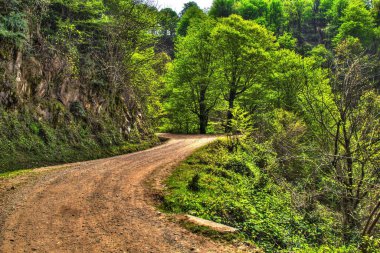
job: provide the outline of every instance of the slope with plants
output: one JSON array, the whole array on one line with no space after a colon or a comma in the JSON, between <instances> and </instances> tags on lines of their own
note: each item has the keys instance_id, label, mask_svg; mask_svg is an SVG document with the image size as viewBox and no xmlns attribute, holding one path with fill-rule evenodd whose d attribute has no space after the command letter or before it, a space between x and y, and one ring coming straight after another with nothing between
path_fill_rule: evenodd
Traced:
<instances>
[{"instance_id":1,"label":"slope with plants","mask_svg":"<svg viewBox=\"0 0 380 253\"><path fill-rule=\"evenodd\" d=\"M175 57L169 66L163 103L166 115L161 124L163 129L176 132L227 133L228 144L218 144L202 151L180 167L168 183L171 187L165 202L167 209L178 212L188 212L239 227L248 240L254 241L269 251L290 250L346 252L352 251L375 252L379 251L380 189L380 154L379 35L380 1L348 0L243 0L239 1L215 0L207 14L194 4L188 4L178 24ZM265 185L260 184L260 178L266 178Z\"/></svg>"},{"instance_id":2,"label":"slope with plants","mask_svg":"<svg viewBox=\"0 0 380 253\"><path fill-rule=\"evenodd\" d=\"M160 105L156 91L162 83L161 76L165 69L165 65L169 58L164 52L160 53L155 49L155 43L162 37L153 33L157 28L159 17L157 9L146 4L134 1L111 1L89 0L84 1L38 0L29 1L19 0L6 1L2 0L0 4L0 157L0 171L39 166L47 164L95 158L142 148L153 139L154 118L160 109Z\"/></svg>"}]
</instances>

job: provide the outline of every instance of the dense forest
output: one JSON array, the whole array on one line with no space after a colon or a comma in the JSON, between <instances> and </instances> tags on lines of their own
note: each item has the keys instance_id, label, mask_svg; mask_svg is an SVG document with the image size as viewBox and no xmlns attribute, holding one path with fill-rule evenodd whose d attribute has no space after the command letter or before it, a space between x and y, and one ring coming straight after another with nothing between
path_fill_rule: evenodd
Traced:
<instances>
[{"instance_id":1,"label":"dense forest","mask_svg":"<svg viewBox=\"0 0 380 253\"><path fill-rule=\"evenodd\" d=\"M201 10L195 2L188 2L179 14L169 8L159 10L147 1L117 0L0 0L0 171L5 171L67 161L81 160L128 152L153 145L156 141L153 132L200 133L224 133L226 137L199 151L182 164L168 180L169 189L163 204L164 209L176 212L187 212L239 228L243 240L254 244L268 252L380 252L380 246L380 17L380 0L215 0L209 10Z\"/></svg>"}]
</instances>

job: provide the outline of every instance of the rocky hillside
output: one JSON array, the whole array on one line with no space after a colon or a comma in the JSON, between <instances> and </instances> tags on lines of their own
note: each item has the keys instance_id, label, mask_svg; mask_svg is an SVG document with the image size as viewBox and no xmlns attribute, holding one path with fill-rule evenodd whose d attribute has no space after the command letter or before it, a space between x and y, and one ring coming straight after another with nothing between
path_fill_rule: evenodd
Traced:
<instances>
[{"instance_id":1,"label":"rocky hillside","mask_svg":"<svg viewBox=\"0 0 380 253\"><path fill-rule=\"evenodd\" d=\"M144 139L149 139L152 119L159 109L159 103L154 101L154 92L161 83L160 77L165 68L167 58L165 54L156 54L153 49L156 38L152 34L156 21L156 11L150 7L130 1L106 1L16 0L8 1L0 0L0 143L0 170L7 170L20 167L32 167L34 160L39 161L44 160L50 163L59 160L75 160L101 156L104 150L122 146L127 142L139 143ZM149 106L144 101L152 101ZM38 156L35 160L33 155Z\"/></svg>"}]
</instances>

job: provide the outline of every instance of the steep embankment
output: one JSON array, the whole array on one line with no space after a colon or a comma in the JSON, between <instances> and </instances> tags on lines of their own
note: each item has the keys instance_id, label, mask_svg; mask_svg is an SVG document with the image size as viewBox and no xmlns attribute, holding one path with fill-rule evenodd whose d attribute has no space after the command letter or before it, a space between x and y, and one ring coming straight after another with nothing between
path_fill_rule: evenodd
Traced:
<instances>
[{"instance_id":1,"label":"steep embankment","mask_svg":"<svg viewBox=\"0 0 380 253\"><path fill-rule=\"evenodd\" d=\"M159 111L154 93L164 71L166 58L153 52L153 38L147 38L146 33L156 21L154 12L145 5L131 1L57 1L22 0L18 1L0 1L0 172L22 168L102 157L106 155L123 153L124 149L133 150L129 144L138 145L143 140L150 140L152 136L153 113Z\"/></svg>"},{"instance_id":2,"label":"steep embankment","mask_svg":"<svg viewBox=\"0 0 380 253\"><path fill-rule=\"evenodd\" d=\"M40 252L50 252L54 251L65 252L234 252L239 250L233 247L214 242L193 234L169 221L169 217L156 211L151 205L156 189L160 189L160 181L169 174L172 168L196 149L214 140L214 137L200 136L188 136L168 135L171 139L168 143L152 149L128 155L88 162L66 165L64 169L53 171L37 178L27 186L15 189L11 184L18 179L3 180L1 192L13 192L12 197L0 207L2 217L0 251L5 252L35 251Z\"/></svg>"}]
</instances>

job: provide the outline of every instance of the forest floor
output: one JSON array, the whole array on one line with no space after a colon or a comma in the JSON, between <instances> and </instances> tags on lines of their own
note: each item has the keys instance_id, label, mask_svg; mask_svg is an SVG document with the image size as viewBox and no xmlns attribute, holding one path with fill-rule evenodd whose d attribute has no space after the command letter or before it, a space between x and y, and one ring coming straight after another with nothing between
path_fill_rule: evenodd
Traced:
<instances>
[{"instance_id":1,"label":"forest floor","mask_svg":"<svg viewBox=\"0 0 380 253\"><path fill-rule=\"evenodd\" d=\"M144 151L110 158L33 170L33 173L22 174L14 177L0 178L0 252L166 252L250 252L255 250L239 244L234 245L214 240L192 233L181 226L175 216L159 212L156 206L164 188L163 183L174 167L197 149L213 141L217 137L196 135L190 136L165 134L170 140L163 145Z\"/></svg>"}]
</instances>

